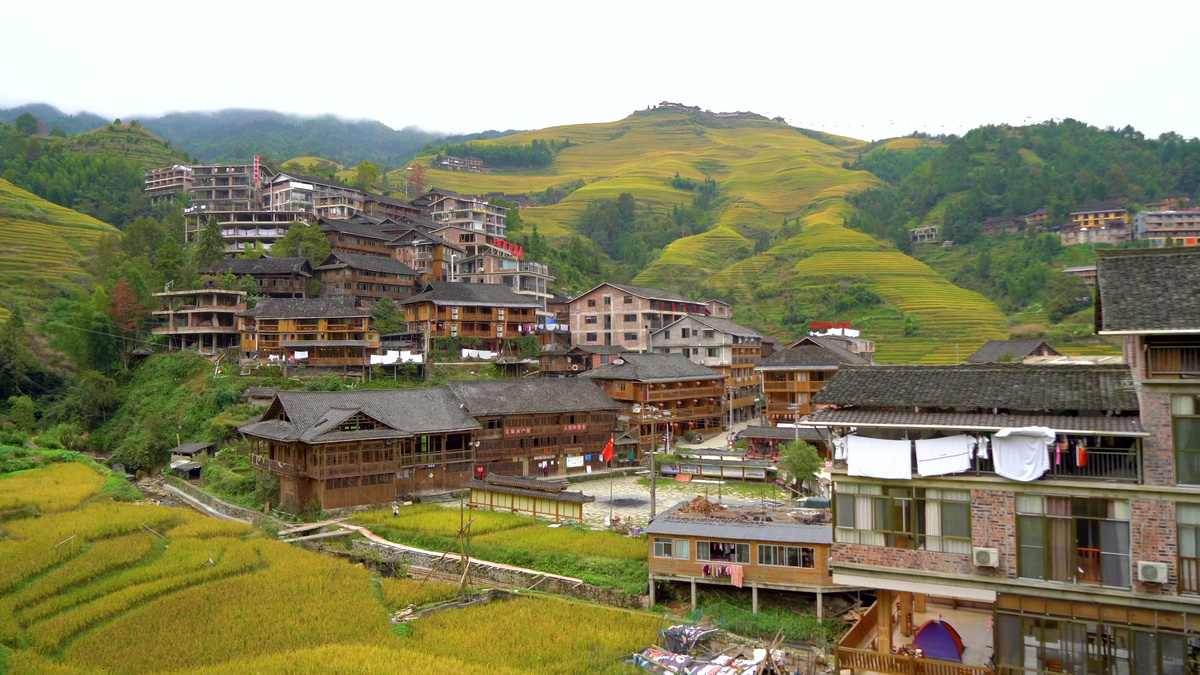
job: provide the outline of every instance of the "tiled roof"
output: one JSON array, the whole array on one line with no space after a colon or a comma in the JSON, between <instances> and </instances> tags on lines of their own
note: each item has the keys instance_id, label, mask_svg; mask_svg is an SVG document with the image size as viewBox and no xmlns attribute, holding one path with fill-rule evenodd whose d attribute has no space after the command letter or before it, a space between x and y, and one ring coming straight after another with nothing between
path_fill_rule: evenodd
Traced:
<instances>
[{"instance_id":1,"label":"tiled roof","mask_svg":"<svg viewBox=\"0 0 1200 675\"><path fill-rule=\"evenodd\" d=\"M607 285L628 294L649 299L666 300L674 302L684 302L694 304L703 305L703 302L692 300L672 291L657 288L640 286L625 284L618 284L610 282L605 282L576 297L576 299L593 291L602 286Z\"/></svg>"},{"instance_id":2,"label":"tiled roof","mask_svg":"<svg viewBox=\"0 0 1200 675\"><path fill-rule=\"evenodd\" d=\"M583 503L590 503L595 501L595 497L578 492L563 491L559 492L551 492L543 490L517 487L490 482L491 475L488 482L482 481L473 478L463 482L463 487L476 489L480 489L509 494L564 502Z\"/></svg>"},{"instance_id":3,"label":"tiled roof","mask_svg":"<svg viewBox=\"0 0 1200 675\"><path fill-rule=\"evenodd\" d=\"M691 321L707 326L720 333L737 336L765 338L762 334L751 328L736 323L729 319L709 316L689 315L681 318L653 332L656 335L682 322Z\"/></svg>"},{"instance_id":4,"label":"tiled roof","mask_svg":"<svg viewBox=\"0 0 1200 675\"><path fill-rule=\"evenodd\" d=\"M467 381L454 381L447 384L450 389L466 406L467 412L475 416L505 415L521 413L534 414L602 410L620 410L623 406L615 402L593 383L575 378L530 378L517 380Z\"/></svg>"},{"instance_id":5,"label":"tiled roof","mask_svg":"<svg viewBox=\"0 0 1200 675\"><path fill-rule=\"evenodd\" d=\"M1200 248L1184 248L1169 247L1154 249L1136 249L1101 251L1097 263L1097 301L1095 311L1097 332L1113 332L1143 333L1186 331L1200 331Z\"/></svg>"},{"instance_id":6,"label":"tiled roof","mask_svg":"<svg viewBox=\"0 0 1200 675\"><path fill-rule=\"evenodd\" d=\"M695 536L743 542L758 541L805 544L833 544L833 525L805 525L782 522L762 522L691 518L676 511L689 502L681 502L656 517L646 528L646 533L682 536Z\"/></svg>"},{"instance_id":7,"label":"tiled roof","mask_svg":"<svg viewBox=\"0 0 1200 675\"><path fill-rule=\"evenodd\" d=\"M223 260L212 266L199 269L198 274L227 274L231 272L236 275L275 274L297 274L308 277L312 277L312 270L307 257L278 258L267 256L257 258L249 259L232 258Z\"/></svg>"},{"instance_id":8,"label":"tiled roof","mask_svg":"<svg viewBox=\"0 0 1200 675\"><path fill-rule=\"evenodd\" d=\"M1075 211L1071 212L1071 215L1099 212L1122 210L1126 209L1124 203L1120 201L1101 201L1087 204Z\"/></svg>"},{"instance_id":9,"label":"tiled roof","mask_svg":"<svg viewBox=\"0 0 1200 675\"><path fill-rule=\"evenodd\" d=\"M1015 364L974 364L950 366L844 366L813 398L814 403L844 406L907 407L1001 408L1019 410L1097 410L1130 411L1139 409L1129 368L1122 366L1096 366L1084 365L1056 366Z\"/></svg>"},{"instance_id":10,"label":"tiled roof","mask_svg":"<svg viewBox=\"0 0 1200 675\"><path fill-rule=\"evenodd\" d=\"M1123 436L1146 435L1137 415L1113 417L1100 415L1094 416L1078 416L976 413L947 413L941 412L925 413L866 410L854 408L844 409L829 408L812 413L802 423L829 426L894 427L976 430L988 431L993 430L1034 426L1046 427L1056 432Z\"/></svg>"},{"instance_id":11,"label":"tiled roof","mask_svg":"<svg viewBox=\"0 0 1200 675\"><path fill-rule=\"evenodd\" d=\"M430 242L434 244L440 244L449 248L465 253L466 249L439 236L422 230L416 227L413 227L405 231L392 230L388 232L396 236L386 245L397 247L412 245L418 245Z\"/></svg>"},{"instance_id":12,"label":"tiled roof","mask_svg":"<svg viewBox=\"0 0 1200 675\"><path fill-rule=\"evenodd\" d=\"M573 351L577 350L581 352L593 354L619 354L629 352L627 348L617 345L576 345L570 350Z\"/></svg>"},{"instance_id":13,"label":"tiled roof","mask_svg":"<svg viewBox=\"0 0 1200 675\"><path fill-rule=\"evenodd\" d=\"M991 224L997 224L1011 222L1024 222L1021 218L1015 215L1009 215L1005 216L1001 216L989 217L982 221L982 224L986 225Z\"/></svg>"},{"instance_id":14,"label":"tiled roof","mask_svg":"<svg viewBox=\"0 0 1200 675\"><path fill-rule=\"evenodd\" d=\"M333 318L366 316L367 312L356 307L356 300L348 295L320 298L261 298L254 308L238 312L242 316L251 316L261 318Z\"/></svg>"},{"instance_id":15,"label":"tiled roof","mask_svg":"<svg viewBox=\"0 0 1200 675\"><path fill-rule=\"evenodd\" d=\"M341 440L341 434L354 432L328 432L338 425L332 419L343 420L358 410L404 436L477 429L481 425L464 410L462 403L446 386L410 389L327 392L280 392L260 422L242 427L243 433L285 440ZM277 418L286 416L286 421Z\"/></svg>"},{"instance_id":16,"label":"tiled roof","mask_svg":"<svg viewBox=\"0 0 1200 675\"><path fill-rule=\"evenodd\" d=\"M783 427L749 426L740 433L741 438L750 439L783 440L793 440L797 438L807 441L826 441L827 435L823 436L817 428L801 426L799 428Z\"/></svg>"},{"instance_id":17,"label":"tiled roof","mask_svg":"<svg viewBox=\"0 0 1200 675\"><path fill-rule=\"evenodd\" d=\"M333 251L316 269L321 270L348 267L352 269L404 275L415 275L416 271L394 258L337 251Z\"/></svg>"},{"instance_id":18,"label":"tiled roof","mask_svg":"<svg viewBox=\"0 0 1200 675\"><path fill-rule=\"evenodd\" d=\"M424 291L410 298L403 300L399 304L414 304L424 302L432 302L436 305L508 307L533 308L540 308L539 304L530 300L530 296L515 293L510 286L499 284L483 284L433 281L429 283Z\"/></svg>"},{"instance_id":19,"label":"tiled roof","mask_svg":"<svg viewBox=\"0 0 1200 675\"><path fill-rule=\"evenodd\" d=\"M193 456L212 448L214 444L209 442L199 442L195 443L189 443L183 444L171 449L171 454L175 454Z\"/></svg>"},{"instance_id":20,"label":"tiled roof","mask_svg":"<svg viewBox=\"0 0 1200 675\"><path fill-rule=\"evenodd\" d=\"M756 367L762 369L822 368L835 369L843 364L856 365L865 365L869 363L867 359L844 348L830 340L822 338L808 337L789 348L776 352L759 362Z\"/></svg>"},{"instance_id":21,"label":"tiled roof","mask_svg":"<svg viewBox=\"0 0 1200 675\"><path fill-rule=\"evenodd\" d=\"M1010 354L1014 359L1019 360L1031 354L1044 344L1051 353L1056 355L1061 354L1053 349L1041 339L1028 339L1026 340L989 340L975 352L965 359L967 363L997 363L1006 354Z\"/></svg>"},{"instance_id":22,"label":"tiled roof","mask_svg":"<svg viewBox=\"0 0 1200 675\"><path fill-rule=\"evenodd\" d=\"M322 232L336 232L374 239L383 240L391 240L392 236L381 231L376 225L365 222L355 222L348 219L335 219L322 217L318 219L319 227Z\"/></svg>"},{"instance_id":23,"label":"tiled roof","mask_svg":"<svg viewBox=\"0 0 1200 675\"><path fill-rule=\"evenodd\" d=\"M646 382L715 379L723 380L726 376L722 373L693 362L680 354L631 353L622 355L617 359L622 363L612 363L578 374L582 378L625 380Z\"/></svg>"}]
</instances>

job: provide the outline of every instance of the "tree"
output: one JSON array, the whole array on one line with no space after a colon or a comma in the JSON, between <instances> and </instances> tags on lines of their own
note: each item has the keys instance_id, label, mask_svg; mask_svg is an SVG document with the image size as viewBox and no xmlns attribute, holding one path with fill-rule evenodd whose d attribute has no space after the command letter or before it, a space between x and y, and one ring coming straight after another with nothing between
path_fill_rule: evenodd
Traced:
<instances>
[{"instance_id":1,"label":"tree","mask_svg":"<svg viewBox=\"0 0 1200 675\"><path fill-rule=\"evenodd\" d=\"M1092 295L1083 280L1076 276L1059 272L1051 276L1045 285L1043 306L1051 323L1057 323L1074 313L1091 306L1093 300Z\"/></svg>"},{"instance_id":2,"label":"tree","mask_svg":"<svg viewBox=\"0 0 1200 675\"><path fill-rule=\"evenodd\" d=\"M28 137L37 133L39 127L38 120L30 113L26 112L18 116L14 119L14 125L17 131L23 135Z\"/></svg>"},{"instance_id":3,"label":"tree","mask_svg":"<svg viewBox=\"0 0 1200 675\"><path fill-rule=\"evenodd\" d=\"M388 297L383 297L376 304L371 313L375 328L382 334L387 334L403 332L406 326L403 314L393 300Z\"/></svg>"},{"instance_id":4,"label":"tree","mask_svg":"<svg viewBox=\"0 0 1200 675\"><path fill-rule=\"evenodd\" d=\"M330 255L331 247L328 239L317 224L309 225L298 222L291 225L285 235L273 244L271 251L273 255L280 257L306 257L314 267L318 265Z\"/></svg>"},{"instance_id":5,"label":"tree","mask_svg":"<svg viewBox=\"0 0 1200 675\"><path fill-rule=\"evenodd\" d=\"M796 490L800 492L802 482L811 479L821 467L823 463L815 447L805 441L797 439L786 443L781 446L780 453L777 463L779 467L783 468L791 479Z\"/></svg>"},{"instance_id":6,"label":"tree","mask_svg":"<svg viewBox=\"0 0 1200 675\"><path fill-rule=\"evenodd\" d=\"M380 176L380 167L368 160L364 160L355 167L354 187L364 192L369 192L378 181Z\"/></svg>"},{"instance_id":7,"label":"tree","mask_svg":"<svg viewBox=\"0 0 1200 675\"><path fill-rule=\"evenodd\" d=\"M414 190L413 197L419 196L423 193L425 185L425 167L419 163L415 162L411 166L411 170L408 182L412 185Z\"/></svg>"},{"instance_id":8,"label":"tree","mask_svg":"<svg viewBox=\"0 0 1200 675\"><path fill-rule=\"evenodd\" d=\"M221 261L224 255L225 243L221 233L221 226L215 216L210 216L205 227L200 233L192 252L192 265L197 269L213 266Z\"/></svg>"},{"instance_id":9,"label":"tree","mask_svg":"<svg viewBox=\"0 0 1200 675\"><path fill-rule=\"evenodd\" d=\"M120 343L119 350L123 366L128 369L130 362L130 357L136 345L138 335L145 317L145 310L139 301L135 291L126 278L122 277L118 281L109 299L108 313L112 321L116 334L120 336Z\"/></svg>"},{"instance_id":10,"label":"tree","mask_svg":"<svg viewBox=\"0 0 1200 675\"><path fill-rule=\"evenodd\" d=\"M25 395L13 396L8 399L9 407L8 418L17 428L26 433L32 433L36 426L36 406L31 398Z\"/></svg>"},{"instance_id":11,"label":"tree","mask_svg":"<svg viewBox=\"0 0 1200 675\"><path fill-rule=\"evenodd\" d=\"M62 138L67 138L68 136L66 132L59 126L55 125L48 134L51 136Z\"/></svg>"}]
</instances>

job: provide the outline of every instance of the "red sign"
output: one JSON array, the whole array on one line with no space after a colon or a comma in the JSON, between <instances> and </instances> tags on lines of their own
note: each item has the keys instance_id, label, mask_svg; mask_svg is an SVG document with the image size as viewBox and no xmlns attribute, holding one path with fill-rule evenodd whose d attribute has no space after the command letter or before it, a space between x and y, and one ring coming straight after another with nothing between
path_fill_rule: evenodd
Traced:
<instances>
[{"instance_id":1,"label":"red sign","mask_svg":"<svg viewBox=\"0 0 1200 675\"><path fill-rule=\"evenodd\" d=\"M510 428L505 430L505 435L512 435L527 434L532 432L532 428Z\"/></svg>"},{"instance_id":2,"label":"red sign","mask_svg":"<svg viewBox=\"0 0 1200 675\"><path fill-rule=\"evenodd\" d=\"M256 186L259 184L260 178L260 156L256 155L255 154L253 164L253 180Z\"/></svg>"},{"instance_id":3,"label":"red sign","mask_svg":"<svg viewBox=\"0 0 1200 675\"><path fill-rule=\"evenodd\" d=\"M851 329L851 322L821 322L815 321L811 323L811 329L816 330L823 329L827 330L832 329Z\"/></svg>"},{"instance_id":4,"label":"red sign","mask_svg":"<svg viewBox=\"0 0 1200 675\"><path fill-rule=\"evenodd\" d=\"M584 430L588 429L586 424L572 424L570 425L566 425L562 428L565 431Z\"/></svg>"}]
</instances>

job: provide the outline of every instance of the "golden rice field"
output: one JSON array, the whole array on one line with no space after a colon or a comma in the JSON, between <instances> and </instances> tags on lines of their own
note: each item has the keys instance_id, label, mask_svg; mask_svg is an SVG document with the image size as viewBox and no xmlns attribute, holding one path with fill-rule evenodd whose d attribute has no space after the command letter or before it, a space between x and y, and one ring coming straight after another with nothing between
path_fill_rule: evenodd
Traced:
<instances>
[{"instance_id":1,"label":"golden rice field","mask_svg":"<svg viewBox=\"0 0 1200 675\"><path fill-rule=\"evenodd\" d=\"M491 533L530 525L533 519L525 517L508 513L466 510L462 513L457 509L444 507L434 504L421 504L400 509L400 517L393 517L391 510L383 509L362 512L357 514L351 519L353 523L366 526L375 525L385 525L392 528L448 537L454 537L459 531L464 519L473 521L470 528L473 536L478 537Z\"/></svg>"},{"instance_id":2,"label":"golden rice field","mask_svg":"<svg viewBox=\"0 0 1200 675\"><path fill-rule=\"evenodd\" d=\"M587 530L567 527L550 528L542 524L506 530L474 538L473 542L534 550L552 550L576 553L581 555L614 557L637 561L646 561L648 545L645 539L628 537L611 532Z\"/></svg>"},{"instance_id":3,"label":"golden rice field","mask_svg":"<svg viewBox=\"0 0 1200 675\"><path fill-rule=\"evenodd\" d=\"M620 657L649 643L657 628L658 617L533 597L436 615L414 623L405 631L394 631L387 619L398 608L454 598L456 587L411 579L379 578L359 566L268 539L248 526L211 519L192 510L141 503L113 503L100 495L100 485L72 464L57 464L0 480L38 480L43 487L34 497L60 508L34 519L28 510L10 512L0 528L0 671L11 673L393 673L527 673L628 672ZM529 519L490 518L508 514L489 514L478 522L494 534L530 528ZM457 512L439 508L424 515L431 531L457 530ZM434 513L453 515L454 523L437 519Z\"/></svg>"}]
</instances>

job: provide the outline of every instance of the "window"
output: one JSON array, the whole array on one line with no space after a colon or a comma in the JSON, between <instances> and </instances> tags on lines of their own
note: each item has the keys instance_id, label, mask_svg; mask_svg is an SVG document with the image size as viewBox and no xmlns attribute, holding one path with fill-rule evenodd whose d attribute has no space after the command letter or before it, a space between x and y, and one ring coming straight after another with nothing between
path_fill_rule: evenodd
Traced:
<instances>
[{"instance_id":1,"label":"window","mask_svg":"<svg viewBox=\"0 0 1200 675\"><path fill-rule=\"evenodd\" d=\"M970 491L963 490L895 488L838 481L835 487L835 535L838 542L953 553L971 553L971 535Z\"/></svg>"},{"instance_id":2,"label":"window","mask_svg":"<svg viewBox=\"0 0 1200 675\"><path fill-rule=\"evenodd\" d=\"M706 339L710 339L715 337L715 330L703 330L703 337Z\"/></svg>"},{"instance_id":3,"label":"window","mask_svg":"<svg viewBox=\"0 0 1200 675\"><path fill-rule=\"evenodd\" d=\"M741 543L706 541L696 541L696 560L746 564L750 564L750 549L749 544Z\"/></svg>"},{"instance_id":4,"label":"window","mask_svg":"<svg viewBox=\"0 0 1200 675\"><path fill-rule=\"evenodd\" d=\"M673 540L668 538L660 538L656 537L654 540L654 557L659 558L673 558Z\"/></svg>"},{"instance_id":5,"label":"window","mask_svg":"<svg viewBox=\"0 0 1200 675\"><path fill-rule=\"evenodd\" d=\"M585 342L597 342L597 333L586 333L585 338Z\"/></svg>"},{"instance_id":6,"label":"window","mask_svg":"<svg viewBox=\"0 0 1200 675\"><path fill-rule=\"evenodd\" d=\"M685 339L689 338L691 333L690 329L686 328L681 328L681 336L684 340Z\"/></svg>"},{"instance_id":7,"label":"window","mask_svg":"<svg viewBox=\"0 0 1200 675\"><path fill-rule=\"evenodd\" d=\"M623 303L626 304L632 304L633 302L633 297L628 295L623 297Z\"/></svg>"},{"instance_id":8,"label":"window","mask_svg":"<svg viewBox=\"0 0 1200 675\"><path fill-rule=\"evenodd\" d=\"M1016 495L1019 577L1067 583L1096 584L1127 589L1130 585L1131 556L1130 552L1129 503L1125 501L1033 495Z\"/></svg>"},{"instance_id":9,"label":"window","mask_svg":"<svg viewBox=\"0 0 1200 675\"><path fill-rule=\"evenodd\" d=\"M670 340L671 338L671 333L669 329L665 330L664 331L664 339Z\"/></svg>"},{"instance_id":10,"label":"window","mask_svg":"<svg viewBox=\"0 0 1200 675\"><path fill-rule=\"evenodd\" d=\"M605 296L603 297L604 303L602 303L606 306L610 306L612 304L611 300L612 300L611 296Z\"/></svg>"},{"instance_id":11,"label":"window","mask_svg":"<svg viewBox=\"0 0 1200 675\"><path fill-rule=\"evenodd\" d=\"M637 322L637 314L625 314L623 318L625 322L629 323L630 322Z\"/></svg>"},{"instance_id":12,"label":"window","mask_svg":"<svg viewBox=\"0 0 1200 675\"><path fill-rule=\"evenodd\" d=\"M719 357L719 348L710 347L706 349L706 357Z\"/></svg>"},{"instance_id":13,"label":"window","mask_svg":"<svg viewBox=\"0 0 1200 675\"><path fill-rule=\"evenodd\" d=\"M1177 511L1179 568L1178 573L1179 587L1180 593L1200 594L1200 505L1178 504Z\"/></svg>"},{"instance_id":14,"label":"window","mask_svg":"<svg viewBox=\"0 0 1200 675\"><path fill-rule=\"evenodd\" d=\"M763 565L793 567L811 569L815 568L815 550L810 547L801 547L766 545L758 545L758 564Z\"/></svg>"},{"instance_id":15,"label":"window","mask_svg":"<svg viewBox=\"0 0 1200 675\"><path fill-rule=\"evenodd\" d=\"M588 299L587 302L587 306L590 307L596 307L596 300L594 299Z\"/></svg>"},{"instance_id":16,"label":"window","mask_svg":"<svg viewBox=\"0 0 1200 675\"><path fill-rule=\"evenodd\" d=\"M626 341L632 341L634 342L638 340L638 335L635 333L625 333L624 335Z\"/></svg>"},{"instance_id":17,"label":"window","mask_svg":"<svg viewBox=\"0 0 1200 675\"><path fill-rule=\"evenodd\" d=\"M1200 413L1197 404L1200 397L1175 395L1172 399L1173 433L1174 448L1176 453L1176 483L1184 485L1200 485Z\"/></svg>"},{"instance_id":18,"label":"window","mask_svg":"<svg viewBox=\"0 0 1200 675\"><path fill-rule=\"evenodd\" d=\"M597 324L598 320L597 316L585 316L585 324Z\"/></svg>"}]
</instances>

